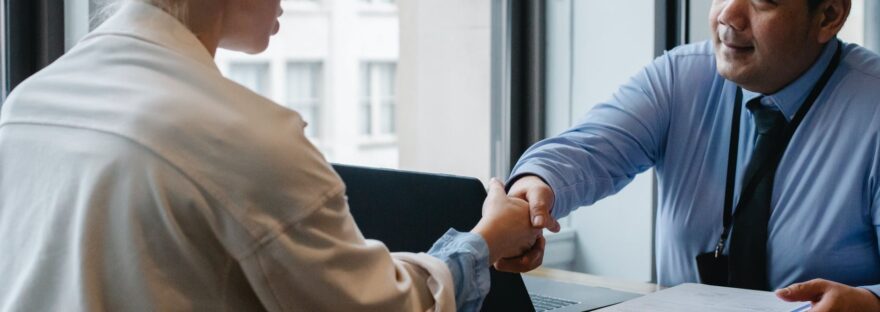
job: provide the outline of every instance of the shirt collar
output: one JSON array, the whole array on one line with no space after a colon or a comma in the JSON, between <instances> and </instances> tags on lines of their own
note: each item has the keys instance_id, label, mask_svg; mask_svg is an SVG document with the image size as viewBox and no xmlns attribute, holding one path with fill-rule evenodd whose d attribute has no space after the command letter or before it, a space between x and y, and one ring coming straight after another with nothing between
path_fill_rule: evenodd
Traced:
<instances>
[{"instance_id":1,"label":"shirt collar","mask_svg":"<svg viewBox=\"0 0 880 312\"><path fill-rule=\"evenodd\" d=\"M793 82L777 92L773 94L766 95L761 104L774 106L785 115L788 121L791 121L808 95L812 88L820 78L831 61L839 43L837 39L829 41L825 46L820 56L810 69ZM757 97L762 96L762 94L743 89L743 100L747 102Z\"/></svg>"},{"instance_id":2,"label":"shirt collar","mask_svg":"<svg viewBox=\"0 0 880 312\"><path fill-rule=\"evenodd\" d=\"M94 31L83 39L84 42L90 38L108 34L125 35L142 39L165 47L206 66L219 73L219 69L210 53L192 32L177 19L157 7L138 1L127 1L118 11Z\"/></svg>"}]
</instances>

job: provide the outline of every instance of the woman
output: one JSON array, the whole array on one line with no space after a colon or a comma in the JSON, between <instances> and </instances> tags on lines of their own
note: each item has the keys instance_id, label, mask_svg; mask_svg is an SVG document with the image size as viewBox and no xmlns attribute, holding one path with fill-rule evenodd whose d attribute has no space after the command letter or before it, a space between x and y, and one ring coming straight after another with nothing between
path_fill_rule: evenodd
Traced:
<instances>
[{"instance_id":1,"label":"woman","mask_svg":"<svg viewBox=\"0 0 880 312\"><path fill-rule=\"evenodd\" d=\"M335 310L378 311L478 309L488 289L488 265L502 258L516 256L536 243L542 248L539 232L530 226L526 202L507 198L499 182L493 181L480 223L468 234L451 230L426 254L390 254L380 242L364 240L349 214L341 181L303 134L304 121L296 114L222 77L212 59L217 46L251 53L265 50L270 36L279 30L280 0L145 0L126 2L117 13L56 62L20 85L10 96L0 116L0 236L0 277L0 310L281 310L314 311Z\"/></svg>"}]
</instances>

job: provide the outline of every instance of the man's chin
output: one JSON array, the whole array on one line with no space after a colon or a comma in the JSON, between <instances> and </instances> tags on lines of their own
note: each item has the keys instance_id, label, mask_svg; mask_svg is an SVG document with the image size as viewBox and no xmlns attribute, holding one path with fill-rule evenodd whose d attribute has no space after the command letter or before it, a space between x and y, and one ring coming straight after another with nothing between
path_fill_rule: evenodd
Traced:
<instances>
[{"instance_id":1,"label":"man's chin","mask_svg":"<svg viewBox=\"0 0 880 312\"><path fill-rule=\"evenodd\" d=\"M735 83L738 85L743 86L748 84L750 80L748 71L741 65L727 64L722 64L720 62L718 68L717 66L717 71L719 75L727 80Z\"/></svg>"}]
</instances>

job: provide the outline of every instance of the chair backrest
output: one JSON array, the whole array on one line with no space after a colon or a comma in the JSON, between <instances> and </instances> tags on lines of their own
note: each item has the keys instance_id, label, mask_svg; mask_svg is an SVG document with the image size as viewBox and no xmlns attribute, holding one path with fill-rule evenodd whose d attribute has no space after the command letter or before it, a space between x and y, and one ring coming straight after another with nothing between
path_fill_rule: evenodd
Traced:
<instances>
[{"instance_id":1,"label":"chair backrest","mask_svg":"<svg viewBox=\"0 0 880 312\"><path fill-rule=\"evenodd\" d=\"M346 185L349 206L356 223L365 237L380 240L392 251L424 252L451 227L461 231L469 231L480 220L482 204L486 196L486 192L481 182L474 178L342 165L332 165ZM519 274L499 272L491 269L492 288L483 305L482 311L533 311L530 298Z\"/></svg>"}]
</instances>

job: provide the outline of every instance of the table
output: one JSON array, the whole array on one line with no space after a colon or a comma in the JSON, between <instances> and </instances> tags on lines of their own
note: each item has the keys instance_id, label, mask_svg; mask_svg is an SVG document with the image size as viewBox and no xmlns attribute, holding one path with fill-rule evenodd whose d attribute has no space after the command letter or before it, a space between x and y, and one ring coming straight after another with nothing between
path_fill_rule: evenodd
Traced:
<instances>
[{"instance_id":1,"label":"table","mask_svg":"<svg viewBox=\"0 0 880 312\"><path fill-rule=\"evenodd\" d=\"M620 279L611 278L576 272L541 267L524 274L535 277L545 278L563 282L578 284L597 287L603 287L616 290L644 295L663 289L661 286L651 283L628 281Z\"/></svg>"}]
</instances>

